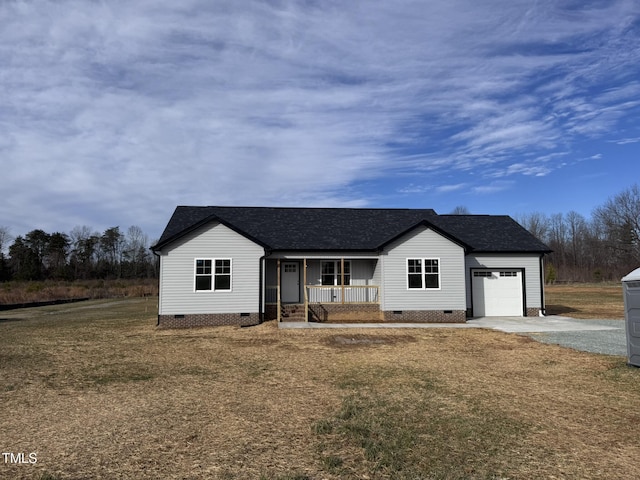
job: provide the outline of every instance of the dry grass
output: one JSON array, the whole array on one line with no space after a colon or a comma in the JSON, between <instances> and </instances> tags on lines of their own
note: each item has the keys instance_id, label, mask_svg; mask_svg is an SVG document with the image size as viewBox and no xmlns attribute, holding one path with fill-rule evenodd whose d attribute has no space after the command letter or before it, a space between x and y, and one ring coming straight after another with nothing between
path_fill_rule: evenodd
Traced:
<instances>
[{"instance_id":1,"label":"dry grass","mask_svg":"<svg viewBox=\"0 0 640 480\"><path fill-rule=\"evenodd\" d=\"M638 427L640 420L640 370L625 366L625 358L600 356L537 343L527 337L490 331L433 329L374 332L362 330L281 331L271 322L252 328L225 327L167 331L154 328L155 302L149 298L112 301L98 301L0 313L0 446L3 452L37 452L37 465L0 465L0 478L65 480L94 479L359 479L574 478L640 478Z\"/></svg>"},{"instance_id":2,"label":"dry grass","mask_svg":"<svg viewBox=\"0 0 640 480\"><path fill-rule=\"evenodd\" d=\"M75 281L55 281L51 280L40 282L33 281L27 282L20 282L16 281L0 283L0 306L6 305L76 299L94 299L124 297L158 296L158 279L140 279L138 280L97 280Z\"/></svg>"},{"instance_id":3,"label":"dry grass","mask_svg":"<svg viewBox=\"0 0 640 480\"><path fill-rule=\"evenodd\" d=\"M549 285L545 287L547 310L547 314L563 315L575 318L588 319L624 319L624 307L622 285L618 283L575 284Z\"/></svg>"}]
</instances>

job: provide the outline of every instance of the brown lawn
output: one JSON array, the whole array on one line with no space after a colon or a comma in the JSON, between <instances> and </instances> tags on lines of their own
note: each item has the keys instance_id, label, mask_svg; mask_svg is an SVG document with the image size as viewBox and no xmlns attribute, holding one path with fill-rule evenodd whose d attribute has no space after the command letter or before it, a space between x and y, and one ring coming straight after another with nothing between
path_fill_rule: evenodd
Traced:
<instances>
[{"instance_id":1,"label":"brown lawn","mask_svg":"<svg viewBox=\"0 0 640 480\"><path fill-rule=\"evenodd\" d=\"M53 480L70 479L402 479L640 478L638 427L640 423L640 369L627 367L624 358L596 355L538 343L524 336L472 329L441 329L388 331L352 330L280 331L273 322L250 328L227 327L169 331L156 329L153 299L113 300L0 312L0 447L3 452L36 453L37 463L17 465L0 461L0 478Z\"/></svg>"},{"instance_id":2,"label":"brown lawn","mask_svg":"<svg viewBox=\"0 0 640 480\"><path fill-rule=\"evenodd\" d=\"M547 313L553 315L561 315L584 319L624 319L624 308L622 283L597 283L595 284L573 284L549 285L545 286Z\"/></svg>"}]
</instances>

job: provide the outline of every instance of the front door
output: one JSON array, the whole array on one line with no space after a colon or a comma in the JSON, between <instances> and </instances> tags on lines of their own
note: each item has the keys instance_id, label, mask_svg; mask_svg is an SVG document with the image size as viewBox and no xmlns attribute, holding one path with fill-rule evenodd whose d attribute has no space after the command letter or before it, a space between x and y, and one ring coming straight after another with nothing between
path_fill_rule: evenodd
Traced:
<instances>
[{"instance_id":1,"label":"front door","mask_svg":"<svg viewBox=\"0 0 640 480\"><path fill-rule=\"evenodd\" d=\"M284 303L299 303L300 299L299 276L299 264L296 262L283 262L281 273L281 301Z\"/></svg>"}]
</instances>

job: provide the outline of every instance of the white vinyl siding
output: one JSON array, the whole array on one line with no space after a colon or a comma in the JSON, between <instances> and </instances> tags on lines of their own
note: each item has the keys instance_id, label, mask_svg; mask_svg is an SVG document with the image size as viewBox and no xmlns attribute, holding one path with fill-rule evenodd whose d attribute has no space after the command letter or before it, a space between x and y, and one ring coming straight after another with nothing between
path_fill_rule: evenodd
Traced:
<instances>
[{"instance_id":1,"label":"white vinyl siding","mask_svg":"<svg viewBox=\"0 0 640 480\"><path fill-rule=\"evenodd\" d=\"M260 259L264 252L263 248L222 224L212 223L186 235L161 251L161 269L159 311L160 315L185 314L256 313L259 309ZM195 263L197 259L212 259L212 277L216 276L216 260L229 260L228 271L223 261L219 266L217 275L223 277L229 271L230 279L230 289L195 290ZM226 280L221 278L219 284L221 288ZM215 278L211 280L215 286Z\"/></svg>"},{"instance_id":2,"label":"white vinyl siding","mask_svg":"<svg viewBox=\"0 0 640 480\"><path fill-rule=\"evenodd\" d=\"M384 269L381 293L383 310L465 310L464 250L461 246L455 243L431 229L424 227L419 227L394 242L386 248L382 255L381 261ZM439 271L439 289L432 288L408 289L408 259L437 259Z\"/></svg>"},{"instance_id":3,"label":"white vinyl siding","mask_svg":"<svg viewBox=\"0 0 640 480\"><path fill-rule=\"evenodd\" d=\"M541 293L540 258L539 254L477 254L467 256L465 269L466 273L467 293L466 300L468 309L472 307L472 290L471 285L473 277L471 271L473 269L479 269L503 271L507 271L513 269L521 270L524 277L524 286L525 308L541 308L542 304Z\"/></svg>"}]
</instances>

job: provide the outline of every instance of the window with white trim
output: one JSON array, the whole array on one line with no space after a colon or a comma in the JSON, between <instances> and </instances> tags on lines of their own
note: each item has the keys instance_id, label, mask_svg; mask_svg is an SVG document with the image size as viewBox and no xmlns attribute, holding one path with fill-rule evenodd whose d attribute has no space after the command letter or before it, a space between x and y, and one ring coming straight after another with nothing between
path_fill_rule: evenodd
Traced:
<instances>
[{"instance_id":1,"label":"window with white trim","mask_svg":"<svg viewBox=\"0 0 640 480\"><path fill-rule=\"evenodd\" d=\"M231 290L231 259L216 259L215 262L214 287L214 290Z\"/></svg>"},{"instance_id":2,"label":"window with white trim","mask_svg":"<svg viewBox=\"0 0 640 480\"><path fill-rule=\"evenodd\" d=\"M411 258L407 260L407 289L440 289L440 274L439 259L435 258Z\"/></svg>"},{"instance_id":3,"label":"window with white trim","mask_svg":"<svg viewBox=\"0 0 640 480\"><path fill-rule=\"evenodd\" d=\"M227 291L231 290L231 259L195 259L195 291Z\"/></svg>"},{"instance_id":4,"label":"window with white trim","mask_svg":"<svg viewBox=\"0 0 640 480\"><path fill-rule=\"evenodd\" d=\"M342 262L340 260L336 261L321 261L321 285L341 285L342 277L341 266ZM350 270L350 261L344 261L344 285L350 285L351 274Z\"/></svg>"}]
</instances>

